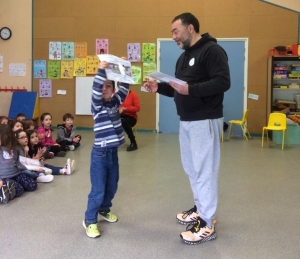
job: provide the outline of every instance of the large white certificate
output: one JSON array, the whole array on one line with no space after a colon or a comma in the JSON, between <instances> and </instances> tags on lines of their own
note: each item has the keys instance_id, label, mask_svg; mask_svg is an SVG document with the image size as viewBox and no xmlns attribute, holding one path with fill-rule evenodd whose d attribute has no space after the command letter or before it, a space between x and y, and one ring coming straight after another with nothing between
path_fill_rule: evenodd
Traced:
<instances>
[{"instance_id":1,"label":"large white certificate","mask_svg":"<svg viewBox=\"0 0 300 259\"><path fill-rule=\"evenodd\" d=\"M186 82L176 78L160 72L156 71L154 72L153 72L147 75L148 76L155 79L165 82L169 83L170 82L174 82L180 85L182 85L182 86L186 84Z\"/></svg>"},{"instance_id":2,"label":"large white certificate","mask_svg":"<svg viewBox=\"0 0 300 259\"><path fill-rule=\"evenodd\" d=\"M106 61L108 64L108 68L105 69L106 73L107 79L130 84L135 84L133 77L132 79L132 74L131 63L128 61L112 55L108 54L100 54L98 56L101 62L102 61Z\"/></svg>"}]
</instances>

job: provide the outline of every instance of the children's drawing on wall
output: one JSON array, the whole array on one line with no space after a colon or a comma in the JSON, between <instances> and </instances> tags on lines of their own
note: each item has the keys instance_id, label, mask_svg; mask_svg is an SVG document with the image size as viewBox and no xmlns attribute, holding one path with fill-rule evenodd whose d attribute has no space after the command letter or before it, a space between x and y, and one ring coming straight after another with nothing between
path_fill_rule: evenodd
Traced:
<instances>
[{"instance_id":1,"label":"children's drawing on wall","mask_svg":"<svg viewBox=\"0 0 300 259\"><path fill-rule=\"evenodd\" d=\"M146 78L150 78L147 75L151 73L156 71L156 63L143 63L143 81L146 81Z\"/></svg>"},{"instance_id":2,"label":"children's drawing on wall","mask_svg":"<svg viewBox=\"0 0 300 259\"><path fill-rule=\"evenodd\" d=\"M141 60L140 43L128 43L127 46L127 59L131 62L140 62Z\"/></svg>"},{"instance_id":3,"label":"children's drawing on wall","mask_svg":"<svg viewBox=\"0 0 300 259\"><path fill-rule=\"evenodd\" d=\"M39 82L39 97L41 98L52 97L52 83L51 79L40 79Z\"/></svg>"},{"instance_id":4,"label":"children's drawing on wall","mask_svg":"<svg viewBox=\"0 0 300 259\"><path fill-rule=\"evenodd\" d=\"M101 54L106 54L110 53L108 51L109 44L108 43L108 39L96 39L96 55Z\"/></svg>"},{"instance_id":5,"label":"children's drawing on wall","mask_svg":"<svg viewBox=\"0 0 300 259\"><path fill-rule=\"evenodd\" d=\"M74 42L62 42L62 60L74 60Z\"/></svg>"},{"instance_id":6,"label":"children's drawing on wall","mask_svg":"<svg viewBox=\"0 0 300 259\"><path fill-rule=\"evenodd\" d=\"M87 42L75 42L74 49L74 58L86 58L87 56Z\"/></svg>"},{"instance_id":7,"label":"children's drawing on wall","mask_svg":"<svg viewBox=\"0 0 300 259\"><path fill-rule=\"evenodd\" d=\"M60 65L60 61L48 61L48 74L47 78L54 79L60 79L60 70L61 72Z\"/></svg>"},{"instance_id":8,"label":"children's drawing on wall","mask_svg":"<svg viewBox=\"0 0 300 259\"><path fill-rule=\"evenodd\" d=\"M46 72L46 60L34 60L34 78L45 78L47 77Z\"/></svg>"},{"instance_id":9,"label":"children's drawing on wall","mask_svg":"<svg viewBox=\"0 0 300 259\"><path fill-rule=\"evenodd\" d=\"M64 79L72 79L73 77L73 71L74 65L73 61L61 61L61 78Z\"/></svg>"},{"instance_id":10,"label":"children's drawing on wall","mask_svg":"<svg viewBox=\"0 0 300 259\"><path fill-rule=\"evenodd\" d=\"M87 66L86 73L89 74L96 74L97 72L98 67L99 63L99 58L95 55L88 55L87 58Z\"/></svg>"},{"instance_id":11,"label":"children's drawing on wall","mask_svg":"<svg viewBox=\"0 0 300 259\"><path fill-rule=\"evenodd\" d=\"M86 76L86 58L75 58L74 63L74 69L73 76Z\"/></svg>"},{"instance_id":12,"label":"children's drawing on wall","mask_svg":"<svg viewBox=\"0 0 300 259\"><path fill-rule=\"evenodd\" d=\"M155 52L156 46L156 44L154 43L143 43L142 46L142 62L155 62L155 56L156 50Z\"/></svg>"},{"instance_id":13,"label":"children's drawing on wall","mask_svg":"<svg viewBox=\"0 0 300 259\"><path fill-rule=\"evenodd\" d=\"M49 60L61 60L61 42L49 42Z\"/></svg>"},{"instance_id":14,"label":"children's drawing on wall","mask_svg":"<svg viewBox=\"0 0 300 259\"><path fill-rule=\"evenodd\" d=\"M9 66L9 76L26 76L26 64L18 63L10 63Z\"/></svg>"},{"instance_id":15,"label":"children's drawing on wall","mask_svg":"<svg viewBox=\"0 0 300 259\"><path fill-rule=\"evenodd\" d=\"M132 71L132 77L135 83L136 84L140 84L142 83L141 78L142 77L141 74L141 67L139 66L133 66L131 67Z\"/></svg>"}]
</instances>

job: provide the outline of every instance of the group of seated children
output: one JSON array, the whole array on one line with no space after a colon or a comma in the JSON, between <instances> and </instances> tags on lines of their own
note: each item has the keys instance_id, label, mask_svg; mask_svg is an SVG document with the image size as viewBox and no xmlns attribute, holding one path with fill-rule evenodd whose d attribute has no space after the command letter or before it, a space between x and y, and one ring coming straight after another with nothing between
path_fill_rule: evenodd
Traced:
<instances>
[{"instance_id":1,"label":"group of seated children","mask_svg":"<svg viewBox=\"0 0 300 259\"><path fill-rule=\"evenodd\" d=\"M53 175L70 175L75 169L75 160L68 159L64 167L58 167L45 163L45 158L52 158L55 156L65 156L67 150L74 150L80 146L81 135L75 135L75 128L73 125L73 116L68 113L63 116L64 124L58 124L57 142L52 139L52 130L51 126L52 118L50 113L45 113L41 115L41 125L36 131L33 122L25 124L26 118L24 114L18 115L16 119L10 122L7 117L7 123L4 118L5 116L1 116L0 133L0 203L8 203L8 201L20 196L24 191L34 191L37 187L37 182L51 182L53 179Z\"/></svg>"}]
</instances>

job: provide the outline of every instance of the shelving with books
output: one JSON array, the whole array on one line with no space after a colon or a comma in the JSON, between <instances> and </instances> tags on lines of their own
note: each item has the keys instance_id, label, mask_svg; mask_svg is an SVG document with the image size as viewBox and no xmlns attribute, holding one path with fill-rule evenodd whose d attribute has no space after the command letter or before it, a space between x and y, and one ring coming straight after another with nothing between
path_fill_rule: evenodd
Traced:
<instances>
[{"instance_id":1,"label":"shelving with books","mask_svg":"<svg viewBox=\"0 0 300 259\"><path fill-rule=\"evenodd\" d=\"M267 106L267 119L271 112L279 111L289 109L292 114L300 114L300 105L297 100L300 100L300 98L296 96L300 94L300 56L272 56L268 58L268 77Z\"/></svg>"}]
</instances>

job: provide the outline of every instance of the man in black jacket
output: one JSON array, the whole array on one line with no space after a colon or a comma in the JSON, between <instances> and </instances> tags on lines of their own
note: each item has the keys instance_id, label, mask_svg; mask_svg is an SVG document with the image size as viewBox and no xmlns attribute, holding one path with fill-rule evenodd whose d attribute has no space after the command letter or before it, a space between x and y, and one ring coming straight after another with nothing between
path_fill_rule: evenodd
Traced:
<instances>
[{"instance_id":1,"label":"man in black jacket","mask_svg":"<svg viewBox=\"0 0 300 259\"><path fill-rule=\"evenodd\" d=\"M183 86L175 82L163 83L158 83L154 81L147 81L144 85L149 92L156 92L166 96L173 97L175 102L180 121L179 138L182 164L185 171L189 178L194 198L194 207L177 215L178 222L182 224L191 224L187 231L181 233L181 237L186 244L196 244L215 239L216 235L214 225L218 199L218 177L220 161L220 139L223 126L223 104L224 92L230 88L230 77L227 54L217 43L216 39L212 37L207 33L200 35L199 30L200 25L198 19L190 13L184 13L177 16L173 19L171 27L172 37L179 47L185 50L177 60L175 77L186 82Z\"/></svg>"}]
</instances>

